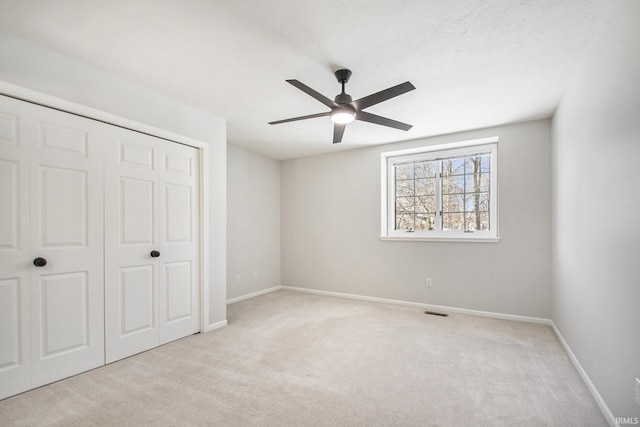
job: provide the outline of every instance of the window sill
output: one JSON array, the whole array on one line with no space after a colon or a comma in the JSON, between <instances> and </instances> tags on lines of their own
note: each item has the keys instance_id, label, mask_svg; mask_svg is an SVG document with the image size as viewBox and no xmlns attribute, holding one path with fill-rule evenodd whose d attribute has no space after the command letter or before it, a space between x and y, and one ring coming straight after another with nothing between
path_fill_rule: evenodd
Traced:
<instances>
[{"instance_id":1,"label":"window sill","mask_svg":"<svg viewBox=\"0 0 640 427\"><path fill-rule=\"evenodd\" d=\"M500 242L500 237L436 237L414 236L410 237L398 236L380 236L380 240L387 241L421 241L444 242L463 242L470 243L468 242L479 243L496 243Z\"/></svg>"}]
</instances>

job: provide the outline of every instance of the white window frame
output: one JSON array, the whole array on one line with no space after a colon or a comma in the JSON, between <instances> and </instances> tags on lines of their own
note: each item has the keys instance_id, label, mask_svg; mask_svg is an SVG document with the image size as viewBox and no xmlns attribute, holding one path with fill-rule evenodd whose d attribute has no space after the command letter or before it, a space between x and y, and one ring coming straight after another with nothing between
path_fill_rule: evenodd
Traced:
<instances>
[{"instance_id":1,"label":"white window frame","mask_svg":"<svg viewBox=\"0 0 640 427\"><path fill-rule=\"evenodd\" d=\"M496 242L500 240L498 232L498 160L498 136L480 139L407 149L381 153L381 240L432 241L463 242ZM479 153L489 153L491 157L489 214L490 218L490 230L472 232L435 230L410 232L402 230L395 230L395 171L394 164L417 160L425 160L429 161L457 157L467 156ZM437 199L441 197L440 190L437 190Z\"/></svg>"}]
</instances>

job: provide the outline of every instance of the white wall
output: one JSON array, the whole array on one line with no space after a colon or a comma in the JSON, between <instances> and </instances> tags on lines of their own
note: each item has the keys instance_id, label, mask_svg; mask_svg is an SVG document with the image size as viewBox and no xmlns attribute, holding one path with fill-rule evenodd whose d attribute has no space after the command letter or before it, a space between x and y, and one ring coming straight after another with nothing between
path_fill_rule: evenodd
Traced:
<instances>
[{"instance_id":1,"label":"white wall","mask_svg":"<svg viewBox=\"0 0 640 427\"><path fill-rule=\"evenodd\" d=\"M210 323L226 321L226 125L225 121L94 68L0 30L0 80L15 85L96 109L208 143L210 160L209 167L209 217L209 243Z\"/></svg>"},{"instance_id":2,"label":"white wall","mask_svg":"<svg viewBox=\"0 0 640 427\"><path fill-rule=\"evenodd\" d=\"M276 160L230 145L227 148L228 219L227 226L227 269L228 273L227 284L227 296L229 300L274 287L280 286L280 162ZM258 277L254 279L253 272L258 271ZM239 273L240 281L235 279Z\"/></svg>"},{"instance_id":3,"label":"white wall","mask_svg":"<svg viewBox=\"0 0 640 427\"><path fill-rule=\"evenodd\" d=\"M612 13L562 101L553 119L553 296L552 319L615 417L640 416L640 406L634 402L634 381L640 377L640 191L640 27L640 1L618 1Z\"/></svg>"},{"instance_id":4,"label":"white wall","mask_svg":"<svg viewBox=\"0 0 640 427\"><path fill-rule=\"evenodd\" d=\"M550 318L550 120L542 120L395 144L366 148L326 155L283 161L281 171L282 285L291 286L526 316ZM501 241L497 243L465 243L380 241L380 152L473 139L490 136L499 136L499 208ZM433 288L427 289L424 284L426 276L433 279Z\"/></svg>"}]
</instances>

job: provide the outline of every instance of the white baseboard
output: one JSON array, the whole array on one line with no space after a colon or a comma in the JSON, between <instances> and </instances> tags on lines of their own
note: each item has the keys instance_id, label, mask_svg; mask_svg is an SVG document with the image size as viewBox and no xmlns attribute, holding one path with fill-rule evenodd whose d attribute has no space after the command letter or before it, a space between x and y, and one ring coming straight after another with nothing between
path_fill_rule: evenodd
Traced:
<instances>
[{"instance_id":1,"label":"white baseboard","mask_svg":"<svg viewBox=\"0 0 640 427\"><path fill-rule=\"evenodd\" d=\"M443 312L469 315L507 320L517 321L547 325L551 325L551 321L548 319L507 314L474 310L444 306L429 304L367 296L337 292L319 290L304 288L285 286L280 286L281 289L344 298L367 301L392 304L413 307L428 310Z\"/></svg>"},{"instance_id":2,"label":"white baseboard","mask_svg":"<svg viewBox=\"0 0 640 427\"><path fill-rule=\"evenodd\" d=\"M226 319L221 321L208 325L205 326L204 331L205 333L218 329L227 325L227 321Z\"/></svg>"},{"instance_id":3,"label":"white baseboard","mask_svg":"<svg viewBox=\"0 0 640 427\"><path fill-rule=\"evenodd\" d=\"M553 321L551 321L551 326L561 344L590 392L598 405L606 420L607 420L611 427L617 427L618 425L613 414L607 405L595 386L571 349L565 340Z\"/></svg>"},{"instance_id":4,"label":"white baseboard","mask_svg":"<svg viewBox=\"0 0 640 427\"><path fill-rule=\"evenodd\" d=\"M231 298L232 299L227 299L227 305L255 297L272 292L276 291L282 288L281 286L276 286L274 287L258 291L237 297Z\"/></svg>"}]
</instances>

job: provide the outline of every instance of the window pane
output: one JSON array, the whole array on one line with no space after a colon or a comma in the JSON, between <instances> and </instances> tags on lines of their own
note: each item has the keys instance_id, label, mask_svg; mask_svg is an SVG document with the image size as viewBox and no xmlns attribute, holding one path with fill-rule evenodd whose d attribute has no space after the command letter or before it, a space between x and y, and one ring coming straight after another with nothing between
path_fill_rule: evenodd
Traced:
<instances>
[{"instance_id":1,"label":"window pane","mask_svg":"<svg viewBox=\"0 0 640 427\"><path fill-rule=\"evenodd\" d=\"M427 179L415 179L415 195L435 195L435 178L431 178Z\"/></svg>"},{"instance_id":2,"label":"window pane","mask_svg":"<svg viewBox=\"0 0 640 427\"><path fill-rule=\"evenodd\" d=\"M435 166L435 162L421 162L414 165L414 174L415 178L434 178L436 172Z\"/></svg>"},{"instance_id":3,"label":"window pane","mask_svg":"<svg viewBox=\"0 0 640 427\"><path fill-rule=\"evenodd\" d=\"M442 169L443 176L458 175L464 174L465 168L465 158L453 158L451 159L447 159L443 160Z\"/></svg>"},{"instance_id":4,"label":"window pane","mask_svg":"<svg viewBox=\"0 0 640 427\"><path fill-rule=\"evenodd\" d=\"M489 230L489 212L481 212L477 213L471 212L465 215L465 231L484 231Z\"/></svg>"},{"instance_id":5,"label":"window pane","mask_svg":"<svg viewBox=\"0 0 640 427\"><path fill-rule=\"evenodd\" d=\"M395 170L396 180L403 179L413 179L414 175L414 164L405 164L403 165L399 165L395 166Z\"/></svg>"},{"instance_id":6,"label":"window pane","mask_svg":"<svg viewBox=\"0 0 640 427\"><path fill-rule=\"evenodd\" d=\"M467 176L466 182L466 186L465 191L469 193L474 192L488 192L490 188L490 176L487 172L486 174L472 174Z\"/></svg>"},{"instance_id":7,"label":"window pane","mask_svg":"<svg viewBox=\"0 0 640 427\"><path fill-rule=\"evenodd\" d=\"M436 203L435 196L422 196L416 197L415 212L418 213L429 213L433 214L436 210Z\"/></svg>"},{"instance_id":8,"label":"window pane","mask_svg":"<svg viewBox=\"0 0 640 427\"><path fill-rule=\"evenodd\" d=\"M443 205L442 208L443 212L464 212L464 195L447 195L443 196L442 201Z\"/></svg>"},{"instance_id":9,"label":"window pane","mask_svg":"<svg viewBox=\"0 0 640 427\"><path fill-rule=\"evenodd\" d=\"M452 194L463 193L465 189L465 185L464 181L465 177L464 175L459 175L455 176L443 176L442 181L442 194Z\"/></svg>"},{"instance_id":10,"label":"window pane","mask_svg":"<svg viewBox=\"0 0 640 427\"><path fill-rule=\"evenodd\" d=\"M483 212L479 213L480 219L480 230L486 231L490 230L490 214L487 210L487 212Z\"/></svg>"},{"instance_id":11,"label":"window pane","mask_svg":"<svg viewBox=\"0 0 640 427\"><path fill-rule=\"evenodd\" d=\"M418 212L415 216L415 231L426 231L433 230L435 223L435 213L425 214L418 214Z\"/></svg>"},{"instance_id":12,"label":"window pane","mask_svg":"<svg viewBox=\"0 0 640 427\"><path fill-rule=\"evenodd\" d=\"M412 214L410 215L397 215L396 218L395 230L413 231L414 229L413 215Z\"/></svg>"},{"instance_id":13,"label":"window pane","mask_svg":"<svg viewBox=\"0 0 640 427\"><path fill-rule=\"evenodd\" d=\"M482 155L484 156L480 156L481 160L481 164L480 171L482 173L489 173L490 171L490 155Z\"/></svg>"},{"instance_id":14,"label":"window pane","mask_svg":"<svg viewBox=\"0 0 640 427\"><path fill-rule=\"evenodd\" d=\"M414 196L414 182L416 181L412 180L396 180L396 197L407 196Z\"/></svg>"},{"instance_id":15,"label":"window pane","mask_svg":"<svg viewBox=\"0 0 640 427\"><path fill-rule=\"evenodd\" d=\"M442 218L443 222L443 230L464 231L464 213L444 213Z\"/></svg>"},{"instance_id":16,"label":"window pane","mask_svg":"<svg viewBox=\"0 0 640 427\"><path fill-rule=\"evenodd\" d=\"M406 213L414 213L414 206L415 202L413 197L400 197L396 199L396 215Z\"/></svg>"},{"instance_id":17,"label":"window pane","mask_svg":"<svg viewBox=\"0 0 640 427\"><path fill-rule=\"evenodd\" d=\"M481 194L476 194L468 195L465 199L465 211L469 212L482 211L489 211L489 193L483 193Z\"/></svg>"}]
</instances>

